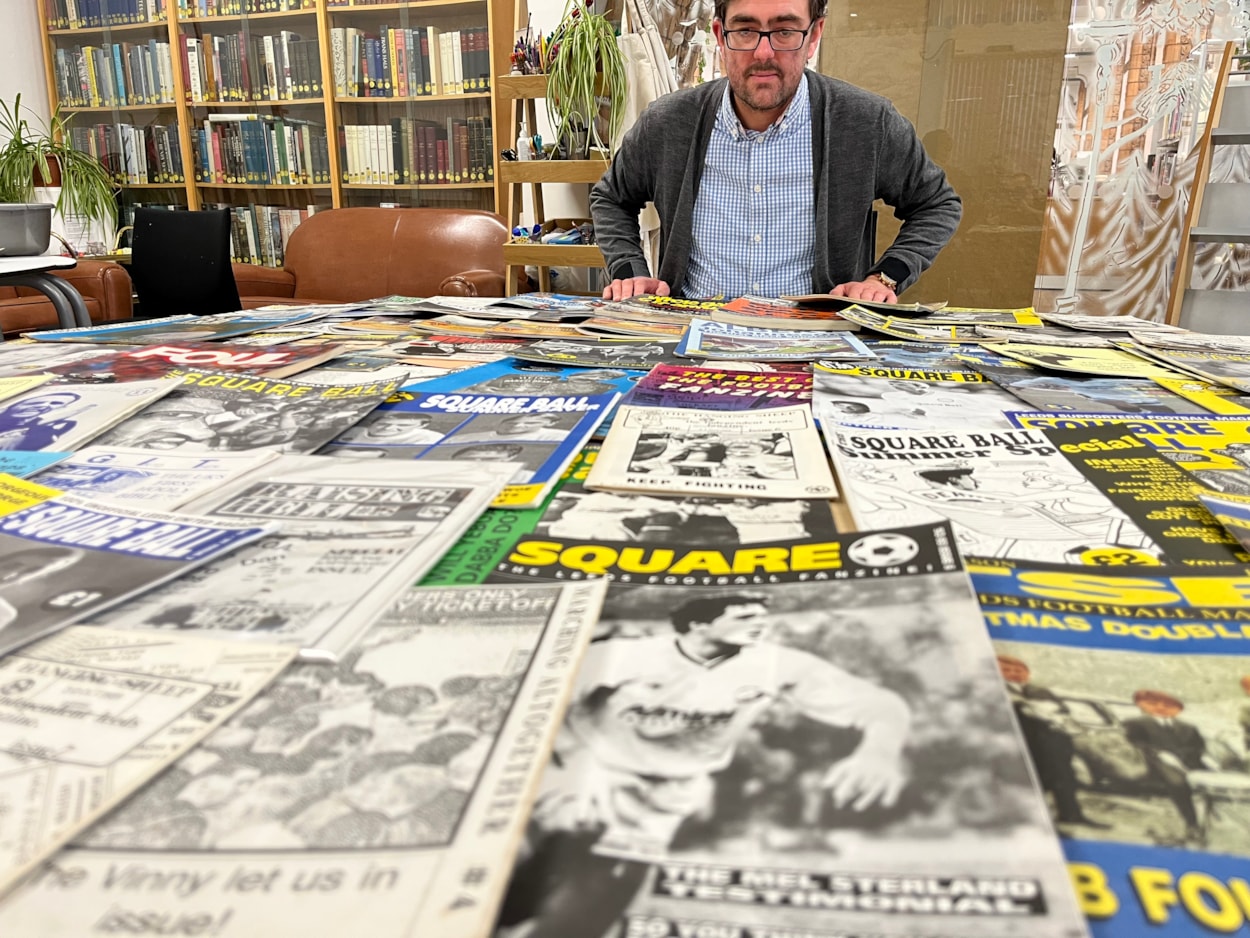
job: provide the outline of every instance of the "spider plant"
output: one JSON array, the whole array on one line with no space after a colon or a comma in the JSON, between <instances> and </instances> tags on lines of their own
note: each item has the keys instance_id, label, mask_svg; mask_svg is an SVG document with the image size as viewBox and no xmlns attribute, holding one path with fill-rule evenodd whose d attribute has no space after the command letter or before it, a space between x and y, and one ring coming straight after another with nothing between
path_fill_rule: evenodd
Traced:
<instances>
[{"instance_id":1,"label":"spider plant","mask_svg":"<svg viewBox=\"0 0 1250 938\"><path fill-rule=\"evenodd\" d=\"M576 131L587 130L590 144L611 151L623 120L626 91L625 69L614 26L603 14L594 13L588 4L592 0L569 0L560 23L553 34L546 64L548 79L547 106L550 123L556 129L556 141L573 141ZM601 139L595 118L599 112L600 92L609 99L608 141Z\"/></svg>"},{"instance_id":2,"label":"spider plant","mask_svg":"<svg viewBox=\"0 0 1250 938\"><path fill-rule=\"evenodd\" d=\"M69 142L68 118L64 117L58 107L46 124L27 108L24 117L19 93L12 104L0 100L0 153L0 203L34 203L36 185L53 185L59 170L60 191L55 208L64 215L77 214L99 222L111 222L116 210L115 199L116 188L110 173L100 161L88 153L74 149Z\"/></svg>"}]
</instances>

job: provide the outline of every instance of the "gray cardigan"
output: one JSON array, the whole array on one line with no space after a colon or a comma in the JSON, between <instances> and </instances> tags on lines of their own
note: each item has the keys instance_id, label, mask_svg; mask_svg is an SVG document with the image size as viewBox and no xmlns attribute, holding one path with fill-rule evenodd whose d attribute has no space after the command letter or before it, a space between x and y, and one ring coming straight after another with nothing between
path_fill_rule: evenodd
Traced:
<instances>
[{"instance_id":1,"label":"gray cardigan","mask_svg":"<svg viewBox=\"0 0 1250 938\"><path fill-rule=\"evenodd\" d=\"M962 213L960 199L947 182L944 172L927 157L911 124L885 99L845 82L806 71L811 103L815 218L814 292L827 292L840 283L863 279L871 272L882 271L899 281L899 292L915 281L954 233ZM661 219L659 277L679 293L691 252L693 210L708 145L727 80L723 78L662 96L651 104L625 136L606 173L592 189L590 201L596 236L613 279L650 276L641 247L637 216L647 201L653 201ZM895 241L875 263L866 267L865 221L876 197L892 207L903 224Z\"/></svg>"}]
</instances>

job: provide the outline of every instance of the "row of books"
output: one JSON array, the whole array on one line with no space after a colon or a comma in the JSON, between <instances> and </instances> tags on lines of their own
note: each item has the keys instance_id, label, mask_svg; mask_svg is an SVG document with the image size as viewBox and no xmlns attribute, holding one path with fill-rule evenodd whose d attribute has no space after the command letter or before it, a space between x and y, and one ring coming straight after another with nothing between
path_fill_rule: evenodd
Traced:
<instances>
[{"instance_id":1,"label":"row of books","mask_svg":"<svg viewBox=\"0 0 1250 938\"><path fill-rule=\"evenodd\" d=\"M178 183L185 181L185 174L176 126L159 124L139 125L124 123L100 123L95 125L70 127L70 137L73 148L93 155L108 169L119 184L145 184Z\"/></svg>"},{"instance_id":2,"label":"row of books","mask_svg":"<svg viewBox=\"0 0 1250 938\"><path fill-rule=\"evenodd\" d=\"M145 43L104 43L98 46L87 45L55 49L53 67L59 100L65 105L75 107L100 107L168 103L174 103L174 81L169 43L153 39Z\"/></svg>"},{"instance_id":3,"label":"row of books","mask_svg":"<svg viewBox=\"0 0 1250 938\"><path fill-rule=\"evenodd\" d=\"M291 234L299 224L316 211L316 207L310 204L304 208L294 208L255 204L240 206L223 203L216 203L205 207L227 209L231 215L231 258L233 262L278 267L283 266L286 246Z\"/></svg>"},{"instance_id":4,"label":"row of books","mask_svg":"<svg viewBox=\"0 0 1250 938\"><path fill-rule=\"evenodd\" d=\"M178 18L189 18L219 16L237 16L245 13L292 12L304 10L315 10L317 0L178 0Z\"/></svg>"},{"instance_id":5,"label":"row of books","mask_svg":"<svg viewBox=\"0 0 1250 938\"><path fill-rule=\"evenodd\" d=\"M337 97L410 97L426 95L487 92L490 87L490 63L489 34L486 26L444 31L434 26L394 29L383 26L376 36L358 28L336 27L331 30L335 88Z\"/></svg>"},{"instance_id":6,"label":"row of books","mask_svg":"<svg viewBox=\"0 0 1250 938\"><path fill-rule=\"evenodd\" d=\"M166 0L44 0L45 19L49 28L58 29L102 26L164 21L167 17Z\"/></svg>"},{"instance_id":7,"label":"row of books","mask_svg":"<svg viewBox=\"0 0 1250 938\"><path fill-rule=\"evenodd\" d=\"M249 114L212 114L192 136L197 182L224 184L259 185L300 185L328 183L330 179L327 136L324 125L284 118Z\"/></svg>"},{"instance_id":8,"label":"row of books","mask_svg":"<svg viewBox=\"0 0 1250 938\"><path fill-rule=\"evenodd\" d=\"M449 118L444 123L408 118L393 118L389 124L345 125L342 129L343 181L350 184L381 185L408 184L461 184L475 182L491 182L494 178L490 119L485 117Z\"/></svg>"},{"instance_id":9,"label":"row of books","mask_svg":"<svg viewBox=\"0 0 1250 938\"><path fill-rule=\"evenodd\" d=\"M304 38L288 29L277 33L260 35L247 31L223 35L186 36L183 49L184 73L187 77L184 98L193 104L208 101L236 102L289 100L321 97L322 83L319 43L316 37Z\"/></svg>"}]
</instances>

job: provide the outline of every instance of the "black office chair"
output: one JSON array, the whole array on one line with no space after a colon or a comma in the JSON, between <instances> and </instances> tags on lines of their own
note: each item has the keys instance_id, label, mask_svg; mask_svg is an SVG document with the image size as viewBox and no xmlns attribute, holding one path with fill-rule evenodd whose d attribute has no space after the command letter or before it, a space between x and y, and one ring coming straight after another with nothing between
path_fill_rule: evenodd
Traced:
<instances>
[{"instance_id":1,"label":"black office chair","mask_svg":"<svg viewBox=\"0 0 1250 938\"><path fill-rule=\"evenodd\" d=\"M236 311L242 307L231 266L230 245L231 217L226 209L195 211L137 208L135 212L132 237L131 275L138 302L138 315L143 318L184 314L205 315Z\"/></svg>"}]
</instances>

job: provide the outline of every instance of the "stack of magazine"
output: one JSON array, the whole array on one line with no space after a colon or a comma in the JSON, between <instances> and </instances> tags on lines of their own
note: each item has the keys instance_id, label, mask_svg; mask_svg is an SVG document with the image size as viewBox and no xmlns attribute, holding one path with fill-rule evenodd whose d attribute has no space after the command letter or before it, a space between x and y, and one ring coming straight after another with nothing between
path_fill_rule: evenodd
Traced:
<instances>
[{"instance_id":1,"label":"stack of magazine","mask_svg":"<svg viewBox=\"0 0 1250 938\"><path fill-rule=\"evenodd\" d=\"M402 297L42 332L0 347L0 936L374 935L378 938L1126 938L1235 934L1250 922L1250 655L1250 348L1238 338L1195 334L1141 319L848 301L830 297L596 300L539 293L519 298Z\"/></svg>"}]
</instances>

